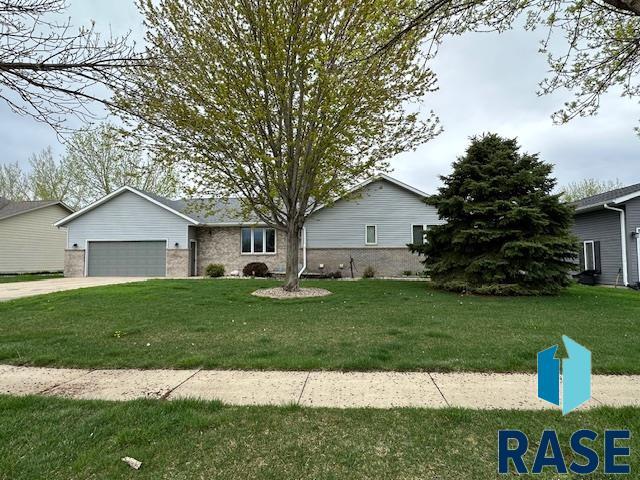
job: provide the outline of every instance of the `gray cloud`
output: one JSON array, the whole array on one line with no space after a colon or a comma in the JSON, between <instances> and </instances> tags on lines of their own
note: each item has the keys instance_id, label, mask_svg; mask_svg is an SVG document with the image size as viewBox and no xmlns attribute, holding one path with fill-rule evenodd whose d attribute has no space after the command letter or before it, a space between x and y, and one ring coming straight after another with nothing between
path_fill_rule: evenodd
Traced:
<instances>
[{"instance_id":1,"label":"gray cloud","mask_svg":"<svg viewBox=\"0 0 640 480\"><path fill-rule=\"evenodd\" d=\"M470 136L490 132L518 138L523 150L532 153L539 153L542 159L555 165L554 172L561 184L589 177L608 179L618 178L625 183L640 182L640 140L633 130L639 119L637 101L621 98L613 92L603 98L601 111L598 116L576 119L565 125L553 125L550 115L572 97L570 92L540 97L536 94L539 82L544 78L548 69L545 58L537 52L541 31L529 32L514 30L503 34L473 33L446 40L432 66L439 79L439 91L425 98L423 108L432 109L439 115L445 131L440 136L413 152L402 155L392 162L396 177L431 192L439 185L438 175L449 173L452 160L464 153Z\"/></svg>"}]
</instances>

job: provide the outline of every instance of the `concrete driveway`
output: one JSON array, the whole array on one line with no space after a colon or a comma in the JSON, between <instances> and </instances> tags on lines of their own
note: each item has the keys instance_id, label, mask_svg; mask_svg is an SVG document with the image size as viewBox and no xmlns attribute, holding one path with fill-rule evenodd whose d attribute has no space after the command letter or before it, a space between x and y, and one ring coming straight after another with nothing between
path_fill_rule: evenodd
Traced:
<instances>
[{"instance_id":1,"label":"concrete driveway","mask_svg":"<svg viewBox=\"0 0 640 480\"><path fill-rule=\"evenodd\" d=\"M5 301L32 296L76 289L117 284L136 282L147 280L149 278L141 277L83 277L81 278L62 278L11 283L0 284L0 301Z\"/></svg>"}]
</instances>

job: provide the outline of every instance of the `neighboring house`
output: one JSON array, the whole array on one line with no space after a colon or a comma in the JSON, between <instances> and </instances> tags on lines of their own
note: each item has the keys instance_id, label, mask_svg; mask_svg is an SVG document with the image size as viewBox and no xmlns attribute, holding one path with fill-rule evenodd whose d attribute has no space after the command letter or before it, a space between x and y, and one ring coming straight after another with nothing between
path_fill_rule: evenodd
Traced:
<instances>
[{"instance_id":1,"label":"neighboring house","mask_svg":"<svg viewBox=\"0 0 640 480\"><path fill-rule=\"evenodd\" d=\"M70 208L59 201L13 201L0 197L0 273L21 273L62 271L64 263L64 251L66 243L66 233L55 228L53 224L73 212Z\"/></svg>"},{"instance_id":2,"label":"neighboring house","mask_svg":"<svg viewBox=\"0 0 640 480\"><path fill-rule=\"evenodd\" d=\"M574 231L581 243L580 256L580 270L595 270L600 273L597 278L598 283L613 285L617 284L634 286L640 284L640 183L583 199L573 203L576 209Z\"/></svg>"},{"instance_id":3,"label":"neighboring house","mask_svg":"<svg viewBox=\"0 0 640 480\"><path fill-rule=\"evenodd\" d=\"M65 276L163 276L180 277L202 275L210 262L223 264L227 273L240 272L248 262L265 262L272 271L284 271L286 255L286 240L283 233L267 227L252 216L241 216L238 199L223 202L206 199L188 200L171 200L126 186L58 222L55 226L67 228L68 239L65 254ZM406 271L417 272L423 269L418 257L408 251L407 244L423 241L423 230L440 222L436 209L422 202L426 194L386 175L377 175L357 187L346 196L312 214L306 222L300 256L300 270L309 273L327 273L339 270L346 276L350 275L350 261L353 257L357 277L370 265L378 275L399 276Z\"/></svg>"}]
</instances>

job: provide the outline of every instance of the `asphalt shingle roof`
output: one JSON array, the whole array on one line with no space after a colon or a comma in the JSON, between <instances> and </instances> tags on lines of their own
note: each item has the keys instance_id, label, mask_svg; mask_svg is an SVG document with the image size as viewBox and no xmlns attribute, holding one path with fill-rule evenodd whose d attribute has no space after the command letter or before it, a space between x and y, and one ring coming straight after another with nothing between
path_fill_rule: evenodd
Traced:
<instances>
[{"instance_id":1,"label":"asphalt shingle roof","mask_svg":"<svg viewBox=\"0 0 640 480\"><path fill-rule=\"evenodd\" d=\"M11 201L0 196L0 220L40 208L61 203L57 200L31 201Z\"/></svg>"},{"instance_id":2,"label":"asphalt shingle roof","mask_svg":"<svg viewBox=\"0 0 640 480\"><path fill-rule=\"evenodd\" d=\"M197 199L187 199L175 201L176 208L175 209L201 223L208 224L230 223L232 224L260 222L254 214L247 216L243 215L240 200L236 198L230 198L226 200L211 198L199 198Z\"/></svg>"},{"instance_id":3,"label":"asphalt shingle roof","mask_svg":"<svg viewBox=\"0 0 640 480\"><path fill-rule=\"evenodd\" d=\"M204 198L172 200L162 196L138 189L137 190L158 202L187 216L200 223L207 224L220 224L225 223L234 224L260 222L256 215L243 216L239 198L230 198L225 200L216 198Z\"/></svg>"},{"instance_id":4,"label":"asphalt shingle roof","mask_svg":"<svg viewBox=\"0 0 640 480\"><path fill-rule=\"evenodd\" d=\"M578 210L596 206L602 205L615 199L621 197L640 191L640 183L616 189L606 192L588 197L585 198L572 203Z\"/></svg>"}]
</instances>

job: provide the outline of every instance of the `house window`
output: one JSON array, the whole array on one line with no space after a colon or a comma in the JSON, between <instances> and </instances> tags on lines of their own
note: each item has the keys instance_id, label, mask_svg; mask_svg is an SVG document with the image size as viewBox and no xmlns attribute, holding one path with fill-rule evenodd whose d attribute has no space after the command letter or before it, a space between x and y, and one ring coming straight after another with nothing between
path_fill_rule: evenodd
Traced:
<instances>
[{"instance_id":1,"label":"house window","mask_svg":"<svg viewBox=\"0 0 640 480\"><path fill-rule=\"evenodd\" d=\"M246 228L241 229L241 235L242 253L252 253L252 229Z\"/></svg>"},{"instance_id":2,"label":"house window","mask_svg":"<svg viewBox=\"0 0 640 480\"><path fill-rule=\"evenodd\" d=\"M596 265L595 248L594 241L583 241L584 257L584 262L585 270L596 270Z\"/></svg>"},{"instance_id":3,"label":"house window","mask_svg":"<svg viewBox=\"0 0 640 480\"><path fill-rule=\"evenodd\" d=\"M432 226L428 225L418 224L412 224L412 244L417 245L422 245L426 243L426 231Z\"/></svg>"},{"instance_id":4,"label":"house window","mask_svg":"<svg viewBox=\"0 0 640 480\"><path fill-rule=\"evenodd\" d=\"M368 245L376 245L377 243L377 226L375 225L366 225L365 230L365 244Z\"/></svg>"},{"instance_id":5,"label":"house window","mask_svg":"<svg viewBox=\"0 0 640 480\"><path fill-rule=\"evenodd\" d=\"M244 254L271 254L276 252L276 236L275 229L269 228L241 228L241 252Z\"/></svg>"}]
</instances>

